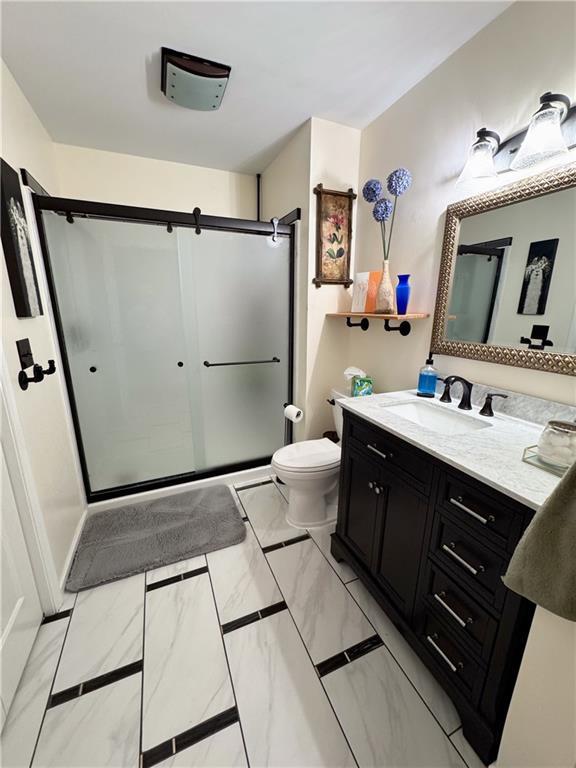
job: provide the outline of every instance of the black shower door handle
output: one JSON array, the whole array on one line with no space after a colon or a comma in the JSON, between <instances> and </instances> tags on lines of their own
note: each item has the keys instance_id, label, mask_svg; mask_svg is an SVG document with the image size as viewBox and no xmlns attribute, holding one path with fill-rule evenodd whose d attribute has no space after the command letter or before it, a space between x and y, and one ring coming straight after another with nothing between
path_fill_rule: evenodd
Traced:
<instances>
[{"instance_id":1,"label":"black shower door handle","mask_svg":"<svg viewBox=\"0 0 576 768\"><path fill-rule=\"evenodd\" d=\"M240 361L220 362L216 363L212 363L206 360L202 363L206 367L219 367L224 366L247 365L261 364L274 363L280 363L280 358L274 357L271 359L262 360Z\"/></svg>"}]
</instances>

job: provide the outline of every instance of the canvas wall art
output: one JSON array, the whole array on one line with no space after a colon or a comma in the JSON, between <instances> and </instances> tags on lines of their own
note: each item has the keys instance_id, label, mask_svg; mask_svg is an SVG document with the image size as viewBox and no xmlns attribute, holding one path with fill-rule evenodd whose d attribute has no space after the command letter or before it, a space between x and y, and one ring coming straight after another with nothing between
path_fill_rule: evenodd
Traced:
<instances>
[{"instance_id":1,"label":"canvas wall art","mask_svg":"<svg viewBox=\"0 0 576 768\"><path fill-rule=\"evenodd\" d=\"M314 188L317 199L317 233L316 256L316 275L313 281L317 287L326 284L337 284L349 287L353 282L350 278L350 257L352 241L352 220L353 200L357 197L351 188L346 192L341 192L324 189L321 183Z\"/></svg>"},{"instance_id":2,"label":"canvas wall art","mask_svg":"<svg viewBox=\"0 0 576 768\"><path fill-rule=\"evenodd\" d=\"M547 240L532 242L530 247L524 274L519 303L517 313L525 315L541 315L545 313L547 301L559 238Z\"/></svg>"},{"instance_id":3,"label":"canvas wall art","mask_svg":"<svg viewBox=\"0 0 576 768\"><path fill-rule=\"evenodd\" d=\"M43 314L29 236L28 224L26 219L18 174L4 160L0 160L1 186L0 204L1 208L1 238L16 314L23 318L35 317Z\"/></svg>"},{"instance_id":4,"label":"canvas wall art","mask_svg":"<svg viewBox=\"0 0 576 768\"><path fill-rule=\"evenodd\" d=\"M364 313L374 313L376 310L376 299L378 287L382 276L382 271L372 271L370 272L361 272L355 274L351 312Z\"/></svg>"}]
</instances>

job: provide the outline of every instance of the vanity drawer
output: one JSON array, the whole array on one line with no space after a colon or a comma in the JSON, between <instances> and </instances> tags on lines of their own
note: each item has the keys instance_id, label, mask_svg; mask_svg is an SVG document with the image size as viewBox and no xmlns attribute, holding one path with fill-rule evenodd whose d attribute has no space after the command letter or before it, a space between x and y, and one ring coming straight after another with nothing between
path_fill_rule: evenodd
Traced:
<instances>
[{"instance_id":1,"label":"vanity drawer","mask_svg":"<svg viewBox=\"0 0 576 768\"><path fill-rule=\"evenodd\" d=\"M351 419L349 423L348 433L355 446L392 471L399 470L417 483L422 492L427 492L432 484L433 465L426 455L413 446L397 439L382 429Z\"/></svg>"},{"instance_id":2,"label":"vanity drawer","mask_svg":"<svg viewBox=\"0 0 576 768\"><path fill-rule=\"evenodd\" d=\"M481 532L498 537L506 542L513 540L515 544L520 535L522 527L522 516L515 513L513 509L503 503L498 497L486 494L480 489L447 473L443 473L439 491L439 504L452 515L464 523Z\"/></svg>"},{"instance_id":3,"label":"vanity drawer","mask_svg":"<svg viewBox=\"0 0 576 768\"><path fill-rule=\"evenodd\" d=\"M449 521L441 515L436 513L432 546L432 552L441 564L446 565L457 580L461 578L464 584L479 592L488 602L500 609L504 598L505 588L501 580L501 576L506 570L506 560L493 550L484 545L471 534L459 526Z\"/></svg>"},{"instance_id":4,"label":"vanity drawer","mask_svg":"<svg viewBox=\"0 0 576 768\"><path fill-rule=\"evenodd\" d=\"M438 567L429 561L427 565L425 599L428 606L443 618L446 623L453 628L455 634L485 661L489 660L498 623L488 612L480 606L476 600L464 590L449 576Z\"/></svg>"},{"instance_id":5,"label":"vanity drawer","mask_svg":"<svg viewBox=\"0 0 576 768\"><path fill-rule=\"evenodd\" d=\"M430 611L424 615L421 632L421 640L431 655L453 684L460 688L471 700L477 701L481 693L485 677L484 668L466 651L456 642L442 624Z\"/></svg>"}]
</instances>

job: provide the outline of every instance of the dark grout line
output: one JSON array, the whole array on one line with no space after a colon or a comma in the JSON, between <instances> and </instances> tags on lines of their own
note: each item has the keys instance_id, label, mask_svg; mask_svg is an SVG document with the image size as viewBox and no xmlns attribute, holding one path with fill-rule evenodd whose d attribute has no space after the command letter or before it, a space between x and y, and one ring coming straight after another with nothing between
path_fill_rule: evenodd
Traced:
<instances>
[{"instance_id":1,"label":"dark grout line","mask_svg":"<svg viewBox=\"0 0 576 768\"><path fill-rule=\"evenodd\" d=\"M339 727L357 768L359 768L359 764L346 733L325 688L320 678L320 684L324 693L325 697ZM299 637L305 652L306 653L313 668L315 668L314 662L312 658L292 613L287 604L287 610L295 630ZM266 559L271 574L281 595L285 597L267 558ZM262 551L265 552L259 541L257 535L256 539ZM312 538L307 534L306 538ZM277 489L279 493L281 492ZM254 529L253 530L256 536Z\"/></svg>"},{"instance_id":2,"label":"dark grout line","mask_svg":"<svg viewBox=\"0 0 576 768\"><path fill-rule=\"evenodd\" d=\"M60 665L64 649L72 620L71 618L68 624L60 650L51 683L49 692L46 701L41 721L37 732L30 762L30 766L33 765L35 756L37 749L40 736L43 728L46 715L53 691L55 679ZM74 604L74 608L77 600L77 595Z\"/></svg>"},{"instance_id":3,"label":"dark grout line","mask_svg":"<svg viewBox=\"0 0 576 768\"><path fill-rule=\"evenodd\" d=\"M221 626L222 634L227 634L230 632L265 618L288 608L284 600L279 602L271 605L247 615L238 618L226 623Z\"/></svg>"},{"instance_id":4,"label":"dark grout line","mask_svg":"<svg viewBox=\"0 0 576 768\"><path fill-rule=\"evenodd\" d=\"M320 546L316 540L313 535L310 534L310 537L314 542L321 554L328 563L339 579L342 584L343 584L345 588L347 584L358 579L358 575L346 582L344 580L338 572L335 566L327 556Z\"/></svg>"},{"instance_id":5,"label":"dark grout line","mask_svg":"<svg viewBox=\"0 0 576 768\"><path fill-rule=\"evenodd\" d=\"M390 655L419 697L420 699L431 715L443 734L449 737L450 735L444 728L431 708L407 673L404 669L387 643L383 641L385 647ZM348 590L349 594L355 602L360 610L363 614L368 622L376 629L373 622L352 593ZM385 614L389 621L393 624L392 620ZM350 584L359 579L355 579ZM377 607L385 613L379 606ZM347 587L348 583L343 586ZM461 725L456 730L463 726ZM368 591L366 587L364 588Z\"/></svg>"},{"instance_id":6,"label":"dark grout line","mask_svg":"<svg viewBox=\"0 0 576 768\"><path fill-rule=\"evenodd\" d=\"M208 572L207 566L203 566L203 567L182 573L150 584L146 586L146 592L149 592L193 577L204 574Z\"/></svg>"},{"instance_id":7,"label":"dark grout line","mask_svg":"<svg viewBox=\"0 0 576 768\"><path fill-rule=\"evenodd\" d=\"M239 721L239 715L237 705L211 718L164 742L141 753L141 768L150 768L154 765L213 735Z\"/></svg>"},{"instance_id":8,"label":"dark grout line","mask_svg":"<svg viewBox=\"0 0 576 768\"><path fill-rule=\"evenodd\" d=\"M261 547L263 552L266 554L273 551L307 540L311 538L310 534L306 533L305 534L298 536L294 538L266 546L267 547Z\"/></svg>"},{"instance_id":9,"label":"dark grout line","mask_svg":"<svg viewBox=\"0 0 576 768\"><path fill-rule=\"evenodd\" d=\"M143 608L142 623L142 666L140 698L139 727L139 742L138 746L139 762L138 768L142 768L143 727L144 717L144 669L146 638L146 605L147 601L146 597L147 593L147 587L146 580L147 574L145 571L144 576Z\"/></svg>"},{"instance_id":10,"label":"dark grout line","mask_svg":"<svg viewBox=\"0 0 576 768\"><path fill-rule=\"evenodd\" d=\"M460 731L464 728L460 726L452 732L449 737L449 741L456 754L461 758L462 762L466 768L475 768L469 763L468 763L464 756L460 751L456 745L452 740L451 736ZM478 764L485 765L482 761L478 757Z\"/></svg>"},{"instance_id":11,"label":"dark grout line","mask_svg":"<svg viewBox=\"0 0 576 768\"><path fill-rule=\"evenodd\" d=\"M48 704L48 708L54 707L94 691L132 675L142 671L143 667L143 659L139 661L129 664L112 671L96 677L72 687L58 692L51 695Z\"/></svg>"},{"instance_id":12,"label":"dark grout line","mask_svg":"<svg viewBox=\"0 0 576 768\"><path fill-rule=\"evenodd\" d=\"M238 715L238 722L242 739L247 768L250 768L250 764L246 741L238 707L238 703L232 674L225 641L220 621L220 617L217 600L216 599L210 571L208 567L208 576L212 594L213 602L220 630L221 640L227 667L228 676L232 690L236 708ZM247 513L241 501L239 496L237 496L245 513ZM252 525L248 520L247 525Z\"/></svg>"},{"instance_id":13,"label":"dark grout line","mask_svg":"<svg viewBox=\"0 0 576 768\"><path fill-rule=\"evenodd\" d=\"M375 634L369 638L317 664L316 668L319 676L322 677L344 666L378 648L383 646L383 642L379 635Z\"/></svg>"},{"instance_id":14,"label":"dark grout line","mask_svg":"<svg viewBox=\"0 0 576 768\"><path fill-rule=\"evenodd\" d=\"M56 621L66 618L71 616L73 608L68 610L60 612L46 616L44 616L41 622L41 626Z\"/></svg>"},{"instance_id":15,"label":"dark grout line","mask_svg":"<svg viewBox=\"0 0 576 768\"><path fill-rule=\"evenodd\" d=\"M255 622L261 619L260 613L257 611L226 623L221 626L222 634L226 634L237 629Z\"/></svg>"},{"instance_id":16,"label":"dark grout line","mask_svg":"<svg viewBox=\"0 0 576 768\"><path fill-rule=\"evenodd\" d=\"M243 491L254 488L262 486L269 484L273 484L273 479L267 479L260 481L256 482L246 485L239 487L235 485L233 486L237 494L239 494Z\"/></svg>"}]
</instances>

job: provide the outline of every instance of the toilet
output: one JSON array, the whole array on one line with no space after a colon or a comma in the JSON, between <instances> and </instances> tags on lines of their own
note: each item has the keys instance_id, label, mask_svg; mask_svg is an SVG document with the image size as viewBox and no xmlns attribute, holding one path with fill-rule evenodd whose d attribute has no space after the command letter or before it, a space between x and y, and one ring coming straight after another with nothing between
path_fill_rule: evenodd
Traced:
<instances>
[{"instance_id":1,"label":"toilet","mask_svg":"<svg viewBox=\"0 0 576 768\"><path fill-rule=\"evenodd\" d=\"M276 450L272 458L271 465L277 477L285 484L289 491L288 511L286 517L288 523L297 528L312 528L319 527L335 520L341 450L339 445L326 438L296 442ZM333 410L334 425L339 438L342 436L342 411L336 401L347 395L332 389L331 395L334 401Z\"/></svg>"}]
</instances>

